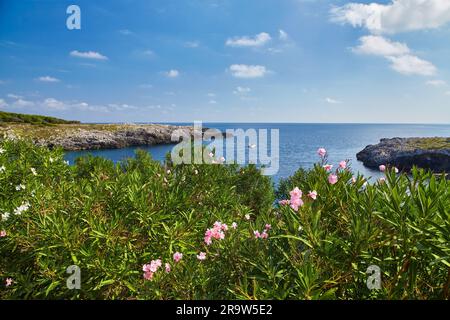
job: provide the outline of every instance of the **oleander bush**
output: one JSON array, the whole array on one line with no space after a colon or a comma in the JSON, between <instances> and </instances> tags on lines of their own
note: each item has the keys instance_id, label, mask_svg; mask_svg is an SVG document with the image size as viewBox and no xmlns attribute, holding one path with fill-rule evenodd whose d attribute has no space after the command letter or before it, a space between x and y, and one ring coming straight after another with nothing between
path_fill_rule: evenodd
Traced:
<instances>
[{"instance_id":1,"label":"oleander bush","mask_svg":"<svg viewBox=\"0 0 450 320\"><path fill-rule=\"evenodd\" d=\"M450 295L450 212L449 182L443 177L438 178L426 171L414 169L410 175L395 172L395 168L387 168L385 180L371 181L362 176L354 176L345 161L335 170L324 168L328 161L324 155L314 168L307 171L301 169L288 179L281 181L276 191L270 178L263 176L256 167L218 164L188 165L174 166L169 160L162 164L143 151L137 151L135 158L116 164L102 158L87 156L70 165L63 160L63 151L36 147L26 141L2 141L0 149L0 299L340 299L448 299ZM66 280L70 276L65 269L75 264L81 269L81 289L68 290ZM371 291L366 284L372 275L366 273L369 266L378 266L381 273L381 289Z\"/></svg>"}]
</instances>

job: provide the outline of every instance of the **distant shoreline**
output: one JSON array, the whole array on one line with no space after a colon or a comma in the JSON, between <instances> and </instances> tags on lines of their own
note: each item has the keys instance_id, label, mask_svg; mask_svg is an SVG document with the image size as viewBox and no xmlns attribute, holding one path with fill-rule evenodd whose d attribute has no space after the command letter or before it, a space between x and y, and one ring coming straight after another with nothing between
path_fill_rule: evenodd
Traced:
<instances>
[{"instance_id":1,"label":"distant shoreline","mask_svg":"<svg viewBox=\"0 0 450 320\"><path fill-rule=\"evenodd\" d=\"M0 125L0 136L11 139L23 138L32 140L35 145L48 147L50 148L61 147L66 151L110 149L114 149L123 148L131 146L139 146L165 144L175 143L171 140L172 134L175 130L182 130L191 136L193 132L193 128L188 126L182 126L155 124L140 125L122 124L71 124L39 125L11 123Z\"/></svg>"}]
</instances>

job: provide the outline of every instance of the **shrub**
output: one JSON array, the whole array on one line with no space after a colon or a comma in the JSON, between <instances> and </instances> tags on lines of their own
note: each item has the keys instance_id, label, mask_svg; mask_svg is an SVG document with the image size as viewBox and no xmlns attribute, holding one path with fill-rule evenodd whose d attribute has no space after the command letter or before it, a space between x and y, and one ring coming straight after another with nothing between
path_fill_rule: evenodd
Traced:
<instances>
[{"instance_id":1,"label":"shrub","mask_svg":"<svg viewBox=\"0 0 450 320\"><path fill-rule=\"evenodd\" d=\"M3 141L0 146L0 231L5 231L0 239L0 299L41 299L224 299L437 299L449 297L450 244L449 185L445 178L438 179L428 172L414 169L411 176L388 171L385 181L368 182L362 175L354 179L350 167L333 171L338 181L329 180L330 173L322 167L326 159L309 171L300 170L290 178L281 182L276 194L284 205L273 204L275 196L271 181L252 166L241 168L235 165L174 165L168 161L163 164L153 160L147 152L137 151L136 157L117 164L105 159L90 156L81 158L72 166L64 162L62 151L36 147L25 141ZM370 264L379 266L382 273L382 289L372 291L367 288L367 268ZM81 290L70 290L66 287L67 267L75 264L81 268Z\"/></svg>"}]
</instances>

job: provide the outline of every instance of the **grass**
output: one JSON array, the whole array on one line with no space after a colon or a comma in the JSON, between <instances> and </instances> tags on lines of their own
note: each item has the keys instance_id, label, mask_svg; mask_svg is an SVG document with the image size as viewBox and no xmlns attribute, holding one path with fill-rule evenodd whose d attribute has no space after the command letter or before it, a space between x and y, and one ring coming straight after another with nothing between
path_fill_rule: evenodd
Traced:
<instances>
[{"instance_id":1,"label":"grass","mask_svg":"<svg viewBox=\"0 0 450 320\"><path fill-rule=\"evenodd\" d=\"M328 182L329 174L321 167L327 159L318 159L318 164L309 171L301 169L274 189L270 178L263 176L254 165L242 168L234 165L172 165L169 160L162 164L153 160L148 153L139 150L135 157L115 166L111 161L90 156L81 158L71 167L63 161L63 151L36 147L31 142L19 141L2 141L0 148L0 214L10 213L9 217L0 221L0 230L6 233L0 240L0 299L338 299L448 299L450 280L450 214L449 181L433 176L430 172L414 169L410 177L387 169L386 180L368 183L364 176L354 176L350 168L336 170L338 181L334 185ZM75 264L81 268L81 290L70 290L66 287L67 267ZM380 290L368 290L366 269L372 265L380 266L382 285ZM291 199L289 192L297 187L302 190L304 204L296 212L288 205L278 205L278 199ZM223 239L213 239L210 245L205 244L205 233L217 220L228 225L222 228ZM144 280L143 266L160 259L162 263L151 280ZM255 238L255 231L267 230L268 238ZM316 190L318 195L316 201L306 195L310 190ZM184 254L180 262L174 262L173 256L177 252ZM200 252L206 253L206 260L197 259ZM170 263L170 273L165 272L165 263ZM5 287L7 280L13 283Z\"/></svg>"},{"instance_id":2,"label":"grass","mask_svg":"<svg viewBox=\"0 0 450 320\"><path fill-rule=\"evenodd\" d=\"M440 137L434 137L432 138L421 138L413 139L408 143L408 147L412 149L433 150L449 149L450 151L450 138Z\"/></svg>"}]
</instances>

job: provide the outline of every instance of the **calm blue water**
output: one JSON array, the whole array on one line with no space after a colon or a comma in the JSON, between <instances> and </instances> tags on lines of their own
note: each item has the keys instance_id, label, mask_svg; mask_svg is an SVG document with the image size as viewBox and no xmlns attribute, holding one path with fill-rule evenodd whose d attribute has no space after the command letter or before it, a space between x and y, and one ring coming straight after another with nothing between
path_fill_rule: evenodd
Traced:
<instances>
[{"instance_id":1,"label":"calm blue water","mask_svg":"<svg viewBox=\"0 0 450 320\"><path fill-rule=\"evenodd\" d=\"M291 176L299 167L310 168L319 159L315 151L320 147L327 148L330 163L336 166L340 160L350 159L353 170L358 171L367 176L377 177L382 175L377 171L372 170L363 166L361 162L356 160L356 153L361 150L367 145L378 143L381 138L404 137L419 137L450 136L450 125L391 124L301 124L247 123L204 123L204 127L215 128L225 131L225 129L279 129L280 138L279 163L279 172L272 177L276 183L280 178ZM105 157L117 162L133 155L137 147L131 147L122 149L67 152L66 159L72 164L77 157L90 153L97 156ZM167 153L171 151L172 145L159 145L139 147L149 152L154 159L162 161Z\"/></svg>"}]
</instances>

